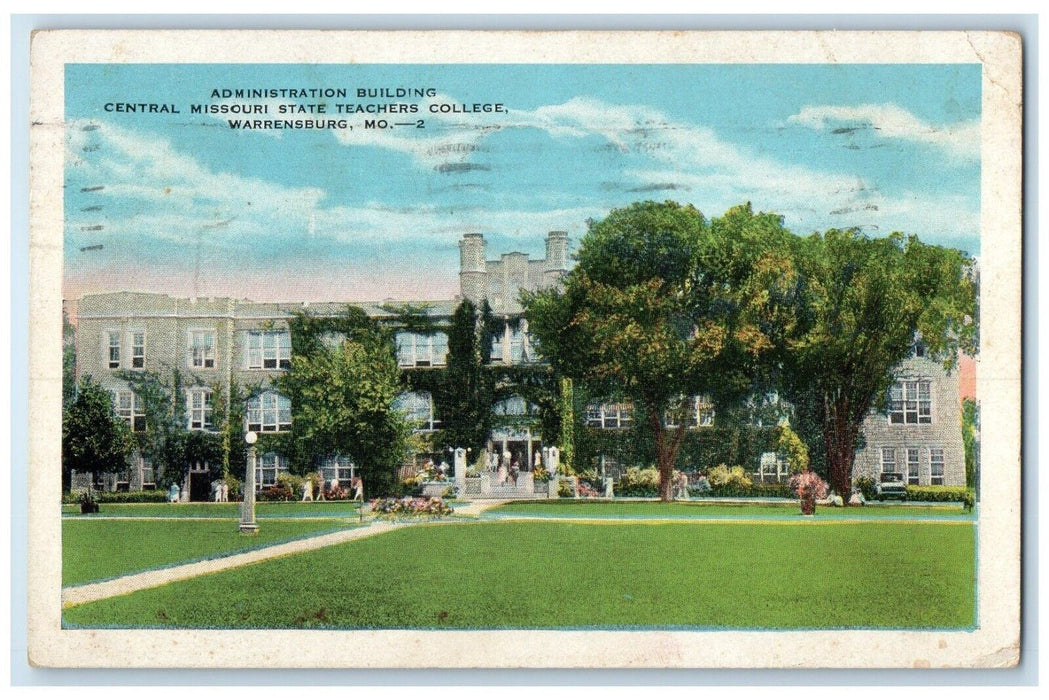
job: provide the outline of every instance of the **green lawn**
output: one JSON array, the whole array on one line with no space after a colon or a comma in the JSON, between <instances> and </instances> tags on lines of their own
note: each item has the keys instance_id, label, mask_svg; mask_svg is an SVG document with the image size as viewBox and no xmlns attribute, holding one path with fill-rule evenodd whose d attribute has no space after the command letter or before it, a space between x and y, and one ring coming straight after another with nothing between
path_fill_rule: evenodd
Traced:
<instances>
[{"instance_id":1,"label":"green lawn","mask_svg":"<svg viewBox=\"0 0 1049 700\"><path fill-rule=\"evenodd\" d=\"M264 628L605 628L630 627L779 628L970 628L974 623L974 524L969 521L908 523L878 521L824 522L799 520L791 523L645 523L489 522L423 525L64 610L66 624L82 626Z\"/></svg>"},{"instance_id":2,"label":"green lawn","mask_svg":"<svg viewBox=\"0 0 1049 700\"><path fill-rule=\"evenodd\" d=\"M257 535L249 536L239 534L236 520L220 521L166 520L160 521L109 520L78 518L63 520L63 557L62 580L64 585L96 580L230 552L344 527L345 521L332 520L274 521L263 523Z\"/></svg>"},{"instance_id":3,"label":"green lawn","mask_svg":"<svg viewBox=\"0 0 1049 700\"><path fill-rule=\"evenodd\" d=\"M202 503L154 504L100 504L100 514L83 517L103 517L110 516L133 517L218 517L235 519L239 518L239 503ZM279 517L317 517L328 518L357 517L359 504L351 501L326 501L324 502L261 502L256 504L256 517L260 519ZM62 511L64 515L80 515L79 505L64 505Z\"/></svg>"},{"instance_id":4,"label":"green lawn","mask_svg":"<svg viewBox=\"0 0 1049 700\"><path fill-rule=\"evenodd\" d=\"M532 515L578 517L659 517L765 517L792 518L801 517L798 503L771 502L766 504L734 504L704 501L695 501L663 503L656 501L595 501L564 499L558 501L512 502L484 512L493 515ZM816 519L849 518L912 517L972 516L959 505L924 504L920 505L879 504L865 507L835 508L819 506L816 512Z\"/></svg>"}]
</instances>

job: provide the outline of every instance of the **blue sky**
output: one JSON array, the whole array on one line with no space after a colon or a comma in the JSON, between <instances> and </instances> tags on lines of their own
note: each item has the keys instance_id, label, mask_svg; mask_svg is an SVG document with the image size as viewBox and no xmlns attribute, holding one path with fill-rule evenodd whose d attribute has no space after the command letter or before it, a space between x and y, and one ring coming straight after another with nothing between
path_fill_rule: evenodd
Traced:
<instances>
[{"instance_id":1,"label":"blue sky","mask_svg":"<svg viewBox=\"0 0 1049 700\"><path fill-rule=\"evenodd\" d=\"M929 242L979 253L980 65L948 65L116 65L67 65L66 102L65 296L124 289L202 296L227 295L263 300L448 299L458 291L458 241L465 232L484 232L490 257L517 249L541 257L545 232L565 229L577 243L589 218L602 218L610 209L643 199L689 201L710 217L746 200L757 210L778 212L795 233L858 225L873 236L901 230ZM392 121L425 120L425 128L363 129L364 114L346 116L353 130L230 130L223 116L190 114L191 103L267 104L273 120L277 103L329 103L326 118L339 118L333 103L415 102L421 111ZM342 99L211 99L212 88L346 88ZM504 103L506 114L429 114L430 103ZM357 99L356 89L433 87L432 98ZM105 111L111 102L173 104L181 114L130 114Z\"/></svg>"}]
</instances>

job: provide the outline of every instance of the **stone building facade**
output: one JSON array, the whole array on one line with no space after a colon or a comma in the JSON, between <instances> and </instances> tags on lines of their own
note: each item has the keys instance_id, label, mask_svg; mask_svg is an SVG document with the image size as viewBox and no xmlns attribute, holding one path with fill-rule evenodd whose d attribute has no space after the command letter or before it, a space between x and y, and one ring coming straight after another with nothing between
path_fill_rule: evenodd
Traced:
<instances>
[{"instance_id":1,"label":"stone building facade","mask_svg":"<svg viewBox=\"0 0 1049 700\"><path fill-rule=\"evenodd\" d=\"M90 376L112 394L115 409L135 432L145 430L144 405L120 374L148 370L166 376L175 368L181 373L188 430L214 430L211 417L215 410L212 387L219 387L227 410L231 386L269 386L271 380L290 367L291 341L288 320L295 313L305 311L318 316L336 316L346 307L344 303L263 303L231 298L180 298L157 293L117 292L83 296L78 302L76 330L77 376ZM567 234L554 231L547 236L547 259L531 261L526 253L512 252L491 261L485 259L485 242L482 234L466 234L461 241L461 294L452 300L359 303L371 318L394 318L398 303L422 308L436 321L447 320L464 297L478 303L487 296L496 316L504 321L504 333L493 342L491 362L515 365L537 361L517 297L521 290L533 291L555 285L567 270ZM418 333L399 331L396 335L398 362L402 368L442 368L446 363L448 340L446 332ZM293 406L273 389L265 388L246 402L244 429L262 433L285 431L291 426ZM147 458L137 453L126 472L106 475L100 487L113 490L135 490L154 487L158 478ZM541 438L526 428L497 430L491 435L490 449L530 455L541 447ZM441 427L428 394L409 393L401 396L397 407L406 412L419 431L433 431ZM185 498L207 500L211 479L210 464L194 463L182 488ZM281 454L260 454L256 484L264 487L289 466ZM321 466L326 476L349 484L354 468L346 459L334 456ZM508 413L529 411L523 401L510 399L496 409ZM74 475L73 487L87 487L90 475Z\"/></svg>"},{"instance_id":2,"label":"stone building facade","mask_svg":"<svg viewBox=\"0 0 1049 700\"><path fill-rule=\"evenodd\" d=\"M853 473L854 479L865 475L879 481L883 474L897 474L908 485L931 485L964 486L966 477L958 372L946 373L941 364L924 356L919 346L917 354L904 363L890 392L888 413L871 413L865 420L862 427L865 445L855 456Z\"/></svg>"}]
</instances>

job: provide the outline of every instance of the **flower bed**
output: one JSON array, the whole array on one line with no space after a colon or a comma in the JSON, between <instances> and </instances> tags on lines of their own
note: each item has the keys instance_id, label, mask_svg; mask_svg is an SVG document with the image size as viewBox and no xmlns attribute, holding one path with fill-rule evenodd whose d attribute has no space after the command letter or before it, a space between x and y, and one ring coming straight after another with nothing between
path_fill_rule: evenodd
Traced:
<instances>
[{"instance_id":1,"label":"flower bed","mask_svg":"<svg viewBox=\"0 0 1049 700\"><path fill-rule=\"evenodd\" d=\"M445 504L441 497L425 498L406 498L399 499L389 498L371 500L371 511L375 516L392 518L403 517L432 517L437 518L453 514L453 509Z\"/></svg>"}]
</instances>

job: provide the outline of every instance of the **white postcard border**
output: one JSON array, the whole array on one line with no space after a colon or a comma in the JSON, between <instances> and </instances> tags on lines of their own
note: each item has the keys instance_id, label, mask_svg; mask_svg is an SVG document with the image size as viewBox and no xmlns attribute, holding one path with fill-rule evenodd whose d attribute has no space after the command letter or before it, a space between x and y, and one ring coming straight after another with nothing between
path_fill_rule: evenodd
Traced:
<instances>
[{"instance_id":1,"label":"white postcard border","mask_svg":"<svg viewBox=\"0 0 1049 700\"><path fill-rule=\"evenodd\" d=\"M30 317L29 549L29 654L33 665L66 667L431 668L549 667L554 668L820 668L1001 667L1014 665L1019 657L1020 581L1020 405L1022 96L1019 36L988 32L786 32L764 31L697 32L219 31L120 31L41 31L33 37L31 66ZM178 62L221 63L592 63L983 63L981 222L981 347L977 379L981 408L981 462L984 469L978 527L978 628L974 631L472 631L257 631L65 630L61 628L60 407L61 403L62 195L64 142L63 65L80 62L149 63ZM480 653L480 649L514 648L513 657Z\"/></svg>"}]
</instances>

